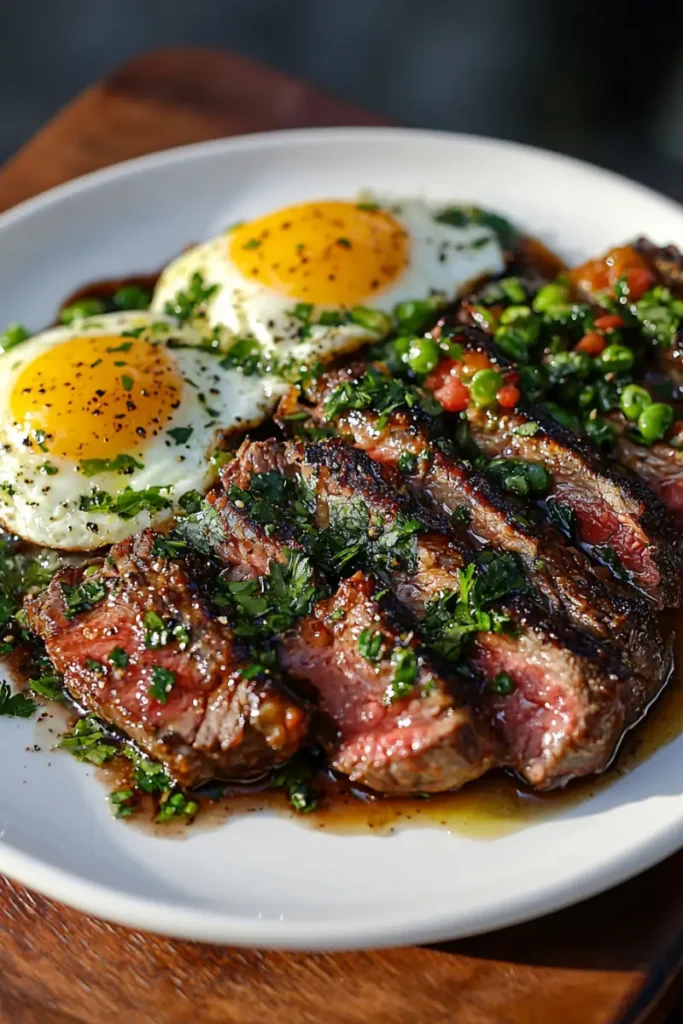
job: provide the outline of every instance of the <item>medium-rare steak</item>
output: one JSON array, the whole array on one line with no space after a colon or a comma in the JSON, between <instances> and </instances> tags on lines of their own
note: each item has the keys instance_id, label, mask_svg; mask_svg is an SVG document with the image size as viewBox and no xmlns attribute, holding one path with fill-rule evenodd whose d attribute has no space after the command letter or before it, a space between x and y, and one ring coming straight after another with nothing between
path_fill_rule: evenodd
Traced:
<instances>
[{"instance_id":1,"label":"medium-rare steak","mask_svg":"<svg viewBox=\"0 0 683 1024\"><path fill-rule=\"evenodd\" d=\"M494 762L493 732L477 708L467 701L474 694L471 683L447 679L418 644L413 631L398 619L377 594L378 584L359 572L350 579L344 580L332 596L321 599L277 640L279 663L289 677L309 684L317 695L321 716L317 718L319 737L329 753L332 766L355 782L385 793L439 792L460 787L488 770ZM252 602L273 571L273 563L286 564L295 543L285 525L254 520L241 498L231 498L228 493L212 492L209 505L184 526L184 533L203 550L209 547L228 566L220 581L220 604ZM254 510L261 519L272 519L260 499ZM250 578L254 585L248 593L244 588ZM268 489L275 490L272 477Z\"/></svg>"},{"instance_id":2,"label":"medium-rare steak","mask_svg":"<svg viewBox=\"0 0 683 1024\"><path fill-rule=\"evenodd\" d=\"M166 557L163 536L148 530L113 546L107 558L86 568L69 567L58 572L45 592L25 601L30 628L44 640L47 652L77 703L123 731L147 754L160 760L180 784L189 787L209 778L232 779L254 778L286 760L299 748L307 732L308 713L286 689L262 675L241 674L249 661L230 628L211 614L181 561Z\"/></svg>"},{"instance_id":3,"label":"medium-rare steak","mask_svg":"<svg viewBox=\"0 0 683 1024\"><path fill-rule=\"evenodd\" d=\"M280 663L292 677L314 685L322 711L333 722L337 735L332 744L331 764L353 781L385 793L441 792L458 788L487 771L494 763L494 738L479 711L455 699L456 690L419 648L412 632L400 628L377 600L377 585L360 572L341 583L333 596L316 604L312 615L300 621L293 631L282 638Z\"/></svg>"},{"instance_id":4,"label":"medium-rare steak","mask_svg":"<svg viewBox=\"0 0 683 1024\"><path fill-rule=\"evenodd\" d=\"M552 476L552 485L546 499L546 508L572 525L568 529L589 553L599 558L619 578L627 580L647 594L662 608L680 603L683 572L683 553L675 521L660 499L637 478L626 477L619 467L600 458L585 441L564 427L542 406L530 406L525 410L490 417L484 409L468 409L468 423L474 441L487 457L518 458L542 463Z\"/></svg>"},{"instance_id":5,"label":"medium-rare steak","mask_svg":"<svg viewBox=\"0 0 683 1024\"><path fill-rule=\"evenodd\" d=\"M396 382L375 370L360 365L322 375L306 392L307 406L299 402L296 388L282 401L279 421L286 427L288 415L306 408L315 424L322 427L331 421L328 412L338 409L346 389L350 389L351 408L332 417L339 435L381 464L394 470L394 483L424 497L455 520L477 547L490 546L519 554L531 581L545 598L551 611L564 611L573 623L602 639L616 638L634 653L639 672L650 674L652 666L643 657L657 632L652 615L625 587L604 578L604 571L595 569L585 554L574 547L552 525L544 523L521 502L502 493L484 473L474 471L471 464L452 455L454 444L444 444L436 423L421 411L418 389L406 387L403 405L383 413L388 397L396 393Z\"/></svg>"},{"instance_id":6,"label":"medium-rare steak","mask_svg":"<svg viewBox=\"0 0 683 1024\"><path fill-rule=\"evenodd\" d=\"M323 553L329 571L335 569L334 549L330 558L329 534L337 535L339 516L355 518L353 536L348 536L341 567L361 562L379 574L406 609L415 617L433 650L444 656L461 656L465 634L473 638L467 661L483 678L479 699L486 703L505 746L504 759L535 787L552 788L574 776L602 769L608 764L625 729L635 722L662 685L668 670L668 653L663 649L656 674L646 681L636 677L616 649L581 634L559 619L547 617L523 592L525 585L512 555L478 555L452 536L444 518L391 490L368 455L336 440L313 444L265 442L245 443L234 461L223 469L223 480L230 496L237 487L240 501L250 502L249 491L255 481L274 473L293 480L302 496L294 515L288 512L298 503L291 498L279 508L282 519L288 518L314 559ZM475 619L470 596L474 590L478 602ZM355 555L348 561L349 547Z\"/></svg>"}]
</instances>

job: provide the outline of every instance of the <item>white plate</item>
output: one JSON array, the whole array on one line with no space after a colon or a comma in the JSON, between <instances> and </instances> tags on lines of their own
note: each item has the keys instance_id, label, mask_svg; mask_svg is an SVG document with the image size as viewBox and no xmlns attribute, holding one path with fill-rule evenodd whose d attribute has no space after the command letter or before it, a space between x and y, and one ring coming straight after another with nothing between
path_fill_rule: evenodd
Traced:
<instances>
[{"instance_id":1,"label":"white plate","mask_svg":"<svg viewBox=\"0 0 683 1024\"><path fill-rule=\"evenodd\" d=\"M76 907L132 926L202 940L277 947L362 947L459 937L546 913L605 889L646 868L683 845L683 736L657 752L652 758L595 797L505 837L483 841L429 827L400 831L392 836L324 834L267 813L235 818L214 831L189 829L186 841L153 838L112 819L101 784L63 752L26 753L35 736L35 724L3 718L0 722L0 871ZM146 157L78 180L21 206L0 218L0 322L19 320L36 329L50 320L59 301L73 288L94 279L156 269L191 241L206 238L233 222L306 197L346 196L368 187L380 192L476 202L507 214L573 261L643 232L660 242L683 242L683 211L677 205L619 177L562 157L504 142L401 129L335 129L278 133L204 144Z\"/></svg>"}]
</instances>

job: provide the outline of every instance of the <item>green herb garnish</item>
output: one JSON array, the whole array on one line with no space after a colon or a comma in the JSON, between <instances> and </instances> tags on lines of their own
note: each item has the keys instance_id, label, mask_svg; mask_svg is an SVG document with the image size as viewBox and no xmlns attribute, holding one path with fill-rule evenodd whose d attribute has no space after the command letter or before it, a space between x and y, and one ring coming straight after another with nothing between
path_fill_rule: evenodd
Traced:
<instances>
[{"instance_id":1,"label":"green herb garnish","mask_svg":"<svg viewBox=\"0 0 683 1024\"><path fill-rule=\"evenodd\" d=\"M110 459L100 459L96 458L83 460L79 463L80 469L84 476L91 477L104 472L118 472L125 475L129 475L136 469L144 470L144 464L139 461L133 456L125 454L120 454Z\"/></svg>"},{"instance_id":2,"label":"green herb garnish","mask_svg":"<svg viewBox=\"0 0 683 1024\"><path fill-rule=\"evenodd\" d=\"M0 684L0 715L11 717L26 718L30 717L36 709L36 704L32 699L19 692L13 694L8 683L3 681Z\"/></svg>"},{"instance_id":3,"label":"green herb garnish","mask_svg":"<svg viewBox=\"0 0 683 1024\"><path fill-rule=\"evenodd\" d=\"M152 684L147 692L161 704L166 704L168 699L168 695L171 691L175 683L175 672L159 665L152 666Z\"/></svg>"},{"instance_id":4,"label":"green herb garnish","mask_svg":"<svg viewBox=\"0 0 683 1024\"><path fill-rule=\"evenodd\" d=\"M202 314L205 305L219 289L219 284L206 285L203 276L200 272L195 272L192 276L186 290L179 290L172 301L165 302L164 312L182 322L188 321L197 317Z\"/></svg>"},{"instance_id":5,"label":"green herb garnish","mask_svg":"<svg viewBox=\"0 0 683 1024\"><path fill-rule=\"evenodd\" d=\"M118 747L109 741L97 720L93 716L88 715L77 722L70 733L61 739L59 746L67 750L78 760L101 766L115 756L118 752Z\"/></svg>"}]
</instances>

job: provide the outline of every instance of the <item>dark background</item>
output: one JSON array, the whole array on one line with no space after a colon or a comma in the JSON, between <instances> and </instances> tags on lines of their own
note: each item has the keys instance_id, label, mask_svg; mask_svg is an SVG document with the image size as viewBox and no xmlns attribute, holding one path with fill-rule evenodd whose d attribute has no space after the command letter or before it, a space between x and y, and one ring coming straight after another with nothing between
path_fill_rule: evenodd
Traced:
<instances>
[{"instance_id":1,"label":"dark background","mask_svg":"<svg viewBox=\"0 0 683 1024\"><path fill-rule=\"evenodd\" d=\"M583 157L627 174L683 200L683 4L654 0L638 4L539 0L226 0L0 0L0 160L5 159L76 93L131 56L152 48L181 43L231 48L312 81L345 98L403 124L474 132L521 140Z\"/></svg>"}]
</instances>

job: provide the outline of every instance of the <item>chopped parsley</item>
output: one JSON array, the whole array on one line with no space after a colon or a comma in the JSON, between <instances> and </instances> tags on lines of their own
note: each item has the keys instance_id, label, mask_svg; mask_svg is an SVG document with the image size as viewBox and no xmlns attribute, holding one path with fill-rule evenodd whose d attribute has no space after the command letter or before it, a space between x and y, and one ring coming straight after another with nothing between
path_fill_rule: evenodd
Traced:
<instances>
[{"instance_id":1,"label":"chopped parsley","mask_svg":"<svg viewBox=\"0 0 683 1024\"><path fill-rule=\"evenodd\" d=\"M477 632L504 632L510 627L510 620L507 614L494 606L510 594L525 591L526 581L514 554L496 554L492 552L483 552L478 559L459 571L459 590L445 590L426 607L426 615L422 625L423 631L431 646L446 660L456 662L460 660L466 652L467 641Z\"/></svg>"},{"instance_id":2,"label":"chopped parsley","mask_svg":"<svg viewBox=\"0 0 683 1024\"><path fill-rule=\"evenodd\" d=\"M156 823L166 823L174 820L183 819L191 819L195 817L199 809L198 805L195 801L188 799L182 792L176 792L166 798L162 798L158 813L155 818Z\"/></svg>"},{"instance_id":3,"label":"chopped parsley","mask_svg":"<svg viewBox=\"0 0 683 1024\"><path fill-rule=\"evenodd\" d=\"M129 817L136 811L137 807L134 791L129 788L122 788L112 792L109 796L109 800L114 810L115 817L120 818L125 818Z\"/></svg>"},{"instance_id":4,"label":"chopped parsley","mask_svg":"<svg viewBox=\"0 0 683 1024\"><path fill-rule=\"evenodd\" d=\"M128 392L131 391L134 383L133 378L127 375L121 375L121 384L124 390Z\"/></svg>"},{"instance_id":5,"label":"chopped parsley","mask_svg":"<svg viewBox=\"0 0 683 1024\"><path fill-rule=\"evenodd\" d=\"M108 659L113 666L118 669L122 669L127 667L129 663L129 656L124 648L118 646L113 648L108 657Z\"/></svg>"},{"instance_id":6,"label":"chopped parsley","mask_svg":"<svg viewBox=\"0 0 683 1024\"><path fill-rule=\"evenodd\" d=\"M167 704L168 696L175 684L175 673L161 665L154 665L152 668L152 684L147 692L161 704Z\"/></svg>"},{"instance_id":7,"label":"chopped parsley","mask_svg":"<svg viewBox=\"0 0 683 1024\"><path fill-rule=\"evenodd\" d=\"M417 457L414 453L407 451L403 451L399 456L397 463L398 468L400 472L408 474L414 474L417 469Z\"/></svg>"},{"instance_id":8,"label":"chopped parsley","mask_svg":"<svg viewBox=\"0 0 683 1024\"><path fill-rule=\"evenodd\" d=\"M153 486L144 490L136 491L129 487L114 494L96 489L92 490L90 494L81 496L79 504L80 511L90 511L107 513L112 512L124 519L130 519L145 511L155 512L167 509L171 503L168 497L160 492L171 490L169 486Z\"/></svg>"},{"instance_id":9,"label":"chopped parsley","mask_svg":"<svg viewBox=\"0 0 683 1024\"><path fill-rule=\"evenodd\" d=\"M64 696L63 683L63 677L55 672L48 672L34 679L29 679L29 686L33 691L49 700L59 700Z\"/></svg>"},{"instance_id":10,"label":"chopped parsley","mask_svg":"<svg viewBox=\"0 0 683 1024\"><path fill-rule=\"evenodd\" d=\"M179 290L172 301L165 302L164 312L168 315L173 317L181 322L186 322L199 316L204 312L205 305L215 294L220 289L218 284L205 285L203 274L195 272L192 276L186 290Z\"/></svg>"},{"instance_id":11,"label":"chopped parsley","mask_svg":"<svg viewBox=\"0 0 683 1024\"><path fill-rule=\"evenodd\" d=\"M408 696L412 691L418 678L418 663L415 651L409 647L398 647L392 652L391 659L394 670L394 675L392 681L387 688L384 695L384 703L389 704Z\"/></svg>"},{"instance_id":12,"label":"chopped parsley","mask_svg":"<svg viewBox=\"0 0 683 1024\"><path fill-rule=\"evenodd\" d=\"M187 550L188 546L187 542L174 534L168 535L159 533L155 535L152 548L152 553L153 557L174 558L182 557Z\"/></svg>"},{"instance_id":13,"label":"chopped parsley","mask_svg":"<svg viewBox=\"0 0 683 1024\"><path fill-rule=\"evenodd\" d=\"M99 675L103 675L106 674L106 666L101 662L88 656L85 660L85 664L88 669Z\"/></svg>"},{"instance_id":14,"label":"chopped parsley","mask_svg":"<svg viewBox=\"0 0 683 1024\"><path fill-rule=\"evenodd\" d=\"M118 752L118 747L109 741L100 725L94 716L89 715L77 721L69 734L65 735L61 740L59 746L67 750L78 760L101 766L115 756Z\"/></svg>"},{"instance_id":15,"label":"chopped parsley","mask_svg":"<svg viewBox=\"0 0 683 1024\"><path fill-rule=\"evenodd\" d=\"M359 635L357 645L360 655L367 660L371 662L377 662L382 658L383 648L383 637L381 632L377 630L374 631L369 628L365 628Z\"/></svg>"},{"instance_id":16,"label":"chopped parsley","mask_svg":"<svg viewBox=\"0 0 683 1024\"><path fill-rule=\"evenodd\" d=\"M3 681L0 684L0 715L11 717L26 718L30 717L36 709L36 704L31 698L26 696L22 693L12 693L9 684Z\"/></svg>"},{"instance_id":17,"label":"chopped parsley","mask_svg":"<svg viewBox=\"0 0 683 1024\"><path fill-rule=\"evenodd\" d=\"M122 752L133 764L133 781L136 788L146 793L162 793L173 789L173 780L160 762L148 757L132 747L125 747Z\"/></svg>"},{"instance_id":18,"label":"chopped parsley","mask_svg":"<svg viewBox=\"0 0 683 1024\"><path fill-rule=\"evenodd\" d=\"M105 459L95 458L82 460L79 464L80 470L85 477L91 477L104 472L118 472L125 475L129 475L136 469L145 469L144 464L131 455L121 453L110 459Z\"/></svg>"},{"instance_id":19,"label":"chopped parsley","mask_svg":"<svg viewBox=\"0 0 683 1024\"><path fill-rule=\"evenodd\" d=\"M398 409L420 406L431 415L438 415L441 408L434 400L414 387L388 375L369 368L360 379L343 381L325 398L324 409L325 416L328 421L335 421L342 413L352 410L370 409L380 415L377 425L380 430L387 422L390 415Z\"/></svg>"},{"instance_id":20,"label":"chopped parsley","mask_svg":"<svg viewBox=\"0 0 683 1024\"><path fill-rule=\"evenodd\" d=\"M577 519L576 514L572 508L568 504L553 500L549 500L546 504L547 513L550 521L561 533L571 540L575 539L577 526Z\"/></svg>"},{"instance_id":21,"label":"chopped parsley","mask_svg":"<svg viewBox=\"0 0 683 1024\"><path fill-rule=\"evenodd\" d=\"M61 588L65 603L64 614L66 618L70 619L82 612L91 610L93 606L105 598L107 591L104 581L90 578L85 580L77 586L72 586L62 583Z\"/></svg>"},{"instance_id":22,"label":"chopped parsley","mask_svg":"<svg viewBox=\"0 0 683 1024\"><path fill-rule=\"evenodd\" d=\"M270 781L270 787L275 788L281 788L285 790L290 804L298 813L308 813L316 809L318 802L318 797L313 785L313 772L307 761L300 755L296 755L274 773Z\"/></svg>"},{"instance_id":23,"label":"chopped parsley","mask_svg":"<svg viewBox=\"0 0 683 1024\"><path fill-rule=\"evenodd\" d=\"M7 538L0 538L0 626L6 625L18 611L23 597L26 593L46 587L59 566L58 556L53 553L41 555L37 557L15 550L15 545Z\"/></svg>"},{"instance_id":24,"label":"chopped parsley","mask_svg":"<svg viewBox=\"0 0 683 1024\"><path fill-rule=\"evenodd\" d=\"M167 430L167 432L177 445L185 444L191 436L194 428L190 425L185 427L177 427Z\"/></svg>"},{"instance_id":25,"label":"chopped parsley","mask_svg":"<svg viewBox=\"0 0 683 1024\"><path fill-rule=\"evenodd\" d=\"M170 621L164 621L154 610L150 610L145 613L143 622L145 629L145 636L144 641L146 649L158 649L176 640L181 651L186 649L190 638L188 629L181 623L174 623Z\"/></svg>"}]
</instances>

